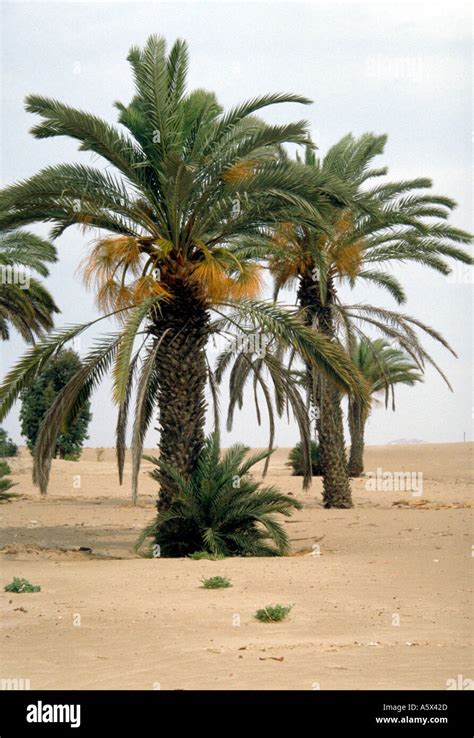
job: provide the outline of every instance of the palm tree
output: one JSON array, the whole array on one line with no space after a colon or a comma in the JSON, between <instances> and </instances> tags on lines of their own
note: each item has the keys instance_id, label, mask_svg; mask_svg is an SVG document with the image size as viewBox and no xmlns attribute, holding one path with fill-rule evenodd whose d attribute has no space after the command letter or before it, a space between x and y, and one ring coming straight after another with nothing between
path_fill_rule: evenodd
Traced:
<instances>
[{"instance_id":1,"label":"palm tree","mask_svg":"<svg viewBox=\"0 0 474 738\"><path fill-rule=\"evenodd\" d=\"M132 394L136 390L133 436L133 499L136 492L144 436L157 410L159 421L161 458L159 511L167 510L178 487L166 469L172 468L189 480L204 445L205 381L213 382L205 351L211 331L210 316L214 310L224 326L237 325L233 315L253 322L286 345L294 345L309 364L316 362L342 389L361 392L361 384L344 352L325 337L316 335L302 324L295 312L257 301L261 274L252 252L268 242L268 228L293 219L295 211L303 224L323 224L329 201L343 201L347 188L335 181L323 191L308 168L280 157L283 143L308 144L308 130L305 121L278 126L265 124L254 114L269 105L288 102L309 103L305 97L281 93L255 98L224 113L213 94L200 89L186 93L188 58L186 43L178 40L167 55L164 38L150 36L143 50L133 47L129 55L137 93L128 106L117 102L119 128L90 114L40 96L27 97L27 110L42 117L32 131L37 138L65 136L78 140L80 150L97 154L108 162L105 170L77 163L52 166L0 193L1 221L5 227L36 221L51 221L53 238L75 224L88 231L95 229L96 241L84 265L86 281L97 290L98 303L104 317L118 316L124 325L119 332L103 339L93 348L80 371L58 396L44 421L36 445L34 478L45 493L57 433L62 424L71 419L104 375L113 367L113 397L118 406L117 451L120 481L123 474L126 429ZM20 391L68 341L98 321L59 331L26 355L9 373L0 392L0 416L6 414ZM237 243L248 252L237 257L234 252Z\"/></svg>"},{"instance_id":2,"label":"palm tree","mask_svg":"<svg viewBox=\"0 0 474 738\"><path fill-rule=\"evenodd\" d=\"M39 280L31 276L32 272L42 277L47 277L49 273L47 265L57 260L55 247L47 241L27 231L11 231L0 234L0 340L8 340L10 336L9 326L13 326L27 343L31 343L53 327L53 314L60 312L52 297Z\"/></svg>"},{"instance_id":3,"label":"palm tree","mask_svg":"<svg viewBox=\"0 0 474 738\"><path fill-rule=\"evenodd\" d=\"M423 381L423 376L419 369L419 365L413 361L406 353L389 345L383 338L374 340L362 339L355 343L351 352L352 359L369 384L371 394L375 403L375 396L383 392L385 396L385 406L387 406L391 394L392 400L392 409L395 410L395 386L399 384L413 386L418 382ZM357 477L361 475L364 469L363 460L365 427L370 413L370 407L362 404L355 398L349 398L348 415L351 443L348 471L351 477Z\"/></svg>"},{"instance_id":4,"label":"palm tree","mask_svg":"<svg viewBox=\"0 0 474 738\"><path fill-rule=\"evenodd\" d=\"M177 491L167 511L160 513L155 521L142 532L137 545L138 549L147 537L151 537L160 546L159 555L177 557L205 552L215 556L254 555L258 556L281 555L288 552L289 546L287 535L275 516L280 515L288 517L294 509L301 509L302 505L294 498L284 495L273 486L263 487L249 476L250 469L260 461L270 456L271 450L249 455L250 449L241 444L236 444L226 451L221 458L218 433L214 433L207 438L200 453L199 460L190 478L184 478L173 468L167 467L166 471L175 480ZM153 478L160 482L162 469L165 465L161 458L145 457L156 466L150 473Z\"/></svg>"},{"instance_id":5,"label":"palm tree","mask_svg":"<svg viewBox=\"0 0 474 738\"><path fill-rule=\"evenodd\" d=\"M449 258L471 264L473 259L458 245L472 241L471 235L445 222L456 203L449 198L430 193L431 181L425 178L373 185L371 181L387 174L387 168L371 168L374 157L383 153L386 137L366 134L357 139L349 134L331 148L323 159L317 158L313 150L307 147L305 164L321 178L335 176L352 184L355 189L350 207L337 204L333 207L332 233L322 232L317 228L291 224L279 229L275 235L271 263L277 291L285 285L297 284L297 301L303 312L305 323L336 342L339 326L354 333L354 323L367 322L399 340L401 346L408 350L411 340L415 341L413 324L441 340L432 330L414 319L367 305L343 306L338 297L337 288L340 283L352 286L361 281L387 289L399 304L406 300L401 284L386 268L393 262L413 262L425 265L445 274L451 270L444 259ZM313 367L306 365L312 402L317 408L317 424L323 472L323 498L326 507L350 507L352 503L346 462L340 392L336 386ZM421 356L431 361L430 357L421 349Z\"/></svg>"}]
</instances>

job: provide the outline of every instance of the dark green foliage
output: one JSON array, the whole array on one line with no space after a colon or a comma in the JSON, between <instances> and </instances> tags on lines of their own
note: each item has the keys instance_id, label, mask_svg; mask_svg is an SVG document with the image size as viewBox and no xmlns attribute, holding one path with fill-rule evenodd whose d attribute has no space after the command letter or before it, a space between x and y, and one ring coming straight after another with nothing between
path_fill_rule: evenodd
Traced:
<instances>
[{"instance_id":1,"label":"dark green foliage","mask_svg":"<svg viewBox=\"0 0 474 738\"><path fill-rule=\"evenodd\" d=\"M207 589L211 589L228 588L233 586L231 582L228 578L220 576L214 576L209 578L202 580L202 584L203 588Z\"/></svg>"},{"instance_id":2,"label":"dark green foliage","mask_svg":"<svg viewBox=\"0 0 474 738\"><path fill-rule=\"evenodd\" d=\"M302 444L300 442L289 452L289 459L285 466L292 467L292 476L304 476L304 470ZM311 454L312 476L322 476L322 469L320 463L320 451L319 446L315 441L311 441Z\"/></svg>"},{"instance_id":3,"label":"dark green foliage","mask_svg":"<svg viewBox=\"0 0 474 738\"><path fill-rule=\"evenodd\" d=\"M271 605L264 608L258 610L255 614L255 618L262 622L268 623L271 622L278 622L286 618L292 608L292 605L284 606L286 605L277 604L275 605Z\"/></svg>"},{"instance_id":4,"label":"dark green foliage","mask_svg":"<svg viewBox=\"0 0 474 738\"><path fill-rule=\"evenodd\" d=\"M14 577L12 582L4 587L4 591L8 592L19 593L35 593L41 591L41 587L38 585L33 585L27 580L23 578Z\"/></svg>"},{"instance_id":5,"label":"dark green foliage","mask_svg":"<svg viewBox=\"0 0 474 738\"><path fill-rule=\"evenodd\" d=\"M4 429L0 428L0 458L11 457L16 456L18 452L18 447L7 434L7 433Z\"/></svg>"},{"instance_id":6,"label":"dark green foliage","mask_svg":"<svg viewBox=\"0 0 474 738\"><path fill-rule=\"evenodd\" d=\"M9 466L6 462L0 462L0 504L11 501L11 499L18 496L14 493L10 493L9 490L14 486L16 486L16 483L13 483L10 479L6 478L5 479L6 475L10 474L11 470Z\"/></svg>"},{"instance_id":7,"label":"dark green foliage","mask_svg":"<svg viewBox=\"0 0 474 738\"><path fill-rule=\"evenodd\" d=\"M166 464L166 471L176 484L176 495L168 509L160 513L155 520L142 534L137 545L138 549L146 537L153 537L155 543L160 545L161 555L167 557L177 557L205 551L228 556L250 555L261 556L285 554L288 549L288 539L280 523L275 520L275 515L291 516L291 509L301 509L301 503L282 494L275 487L263 487L249 476L248 472L254 465L268 456L272 452L266 451L247 457L250 449L240 444L234 445L220 457L219 438L217 434L211 434L206 440L195 469L189 481L185 479L174 469ZM160 468L165 468L165 464L156 457L145 457L157 467L149 474L157 480Z\"/></svg>"},{"instance_id":8,"label":"dark green foliage","mask_svg":"<svg viewBox=\"0 0 474 738\"><path fill-rule=\"evenodd\" d=\"M27 389L23 390L20 396L22 404L20 413L21 427L22 434L27 438L27 444L30 451L34 451L41 424L59 392L83 366L77 353L69 349L63 349L53 358ZM81 403L75 410L74 416L62 429L57 438L55 453L59 458L71 460L79 460L83 443L88 438L87 429L92 416L90 412L90 402Z\"/></svg>"}]
</instances>

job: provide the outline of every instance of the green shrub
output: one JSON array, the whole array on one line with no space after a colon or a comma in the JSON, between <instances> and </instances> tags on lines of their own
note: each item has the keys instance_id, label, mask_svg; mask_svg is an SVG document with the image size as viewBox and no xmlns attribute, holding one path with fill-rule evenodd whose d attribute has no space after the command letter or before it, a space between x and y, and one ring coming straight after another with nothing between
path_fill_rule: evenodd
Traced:
<instances>
[{"instance_id":1,"label":"green shrub","mask_svg":"<svg viewBox=\"0 0 474 738\"><path fill-rule=\"evenodd\" d=\"M19 496L15 493L11 493L8 491L18 483L12 483L11 479L5 477L12 472L9 466L6 462L0 462L0 504L3 503L10 502L14 498Z\"/></svg>"},{"instance_id":2,"label":"green shrub","mask_svg":"<svg viewBox=\"0 0 474 738\"><path fill-rule=\"evenodd\" d=\"M13 457L18 454L18 447L12 440L4 429L0 428L0 458Z\"/></svg>"},{"instance_id":3,"label":"green shrub","mask_svg":"<svg viewBox=\"0 0 474 738\"><path fill-rule=\"evenodd\" d=\"M188 555L188 558L195 560L221 560L226 558L226 556L222 554L213 554L206 551L197 551Z\"/></svg>"},{"instance_id":4,"label":"green shrub","mask_svg":"<svg viewBox=\"0 0 474 738\"><path fill-rule=\"evenodd\" d=\"M202 586L207 589L211 589L228 588L233 586L230 580L227 578L219 576L214 576L206 579L202 579Z\"/></svg>"},{"instance_id":5,"label":"green shrub","mask_svg":"<svg viewBox=\"0 0 474 738\"><path fill-rule=\"evenodd\" d=\"M62 349L51 358L31 383L20 394L21 401L20 418L22 435L26 437L28 447L33 454L42 422L49 411L58 394L78 372L82 369L83 365L78 354L71 349ZM79 459L84 441L88 438L87 430L91 419L90 402L86 400L79 403L57 437L53 456L63 459L75 461Z\"/></svg>"},{"instance_id":6,"label":"green shrub","mask_svg":"<svg viewBox=\"0 0 474 738\"><path fill-rule=\"evenodd\" d=\"M260 483L250 478L247 473L255 464L270 455L270 450L247 457L250 449L240 444L235 445L226 451L221 459L218 434L212 434L206 440L194 473L190 480L183 479L176 470L155 457L144 457L157 467L150 473L154 479L159 480L158 471L162 470L174 480L176 490L169 509L162 513L144 530L137 543L137 551L147 537L153 537L155 543L160 545L161 555L165 557L187 556L205 551L212 555L237 556L247 555L264 556L285 554L288 549L288 539L280 523L275 519L276 515L290 516L292 509L301 509L301 503L272 487L261 487Z\"/></svg>"},{"instance_id":7,"label":"green shrub","mask_svg":"<svg viewBox=\"0 0 474 738\"><path fill-rule=\"evenodd\" d=\"M5 592L24 593L33 593L41 591L41 587L38 585L33 585L27 580L23 578L14 577L12 582L4 587Z\"/></svg>"},{"instance_id":8,"label":"green shrub","mask_svg":"<svg viewBox=\"0 0 474 738\"><path fill-rule=\"evenodd\" d=\"M272 605L263 608L258 610L255 614L256 619L262 622L277 622L285 619L291 610L293 606L289 605L285 606L280 604Z\"/></svg>"},{"instance_id":9,"label":"green shrub","mask_svg":"<svg viewBox=\"0 0 474 738\"><path fill-rule=\"evenodd\" d=\"M293 476L304 476L302 444L298 443L290 452L286 466L291 467ZM312 472L313 476L321 476L322 472L320 456L320 450L319 446L315 441L311 441L311 458Z\"/></svg>"}]
</instances>

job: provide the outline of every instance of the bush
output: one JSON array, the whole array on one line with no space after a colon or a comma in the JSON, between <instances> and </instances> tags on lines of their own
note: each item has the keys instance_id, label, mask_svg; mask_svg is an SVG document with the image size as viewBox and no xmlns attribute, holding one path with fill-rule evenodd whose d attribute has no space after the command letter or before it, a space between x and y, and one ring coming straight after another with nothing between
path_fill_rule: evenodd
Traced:
<instances>
[{"instance_id":1,"label":"bush","mask_svg":"<svg viewBox=\"0 0 474 738\"><path fill-rule=\"evenodd\" d=\"M5 479L6 475L10 474L11 470L9 466L6 462L0 462L0 504L3 503L10 502L14 498L19 496L14 493L10 493L9 490L14 486L16 486L16 483L13 483L10 479L6 478Z\"/></svg>"},{"instance_id":2,"label":"bush","mask_svg":"<svg viewBox=\"0 0 474 738\"><path fill-rule=\"evenodd\" d=\"M0 458L13 457L17 455L18 451L18 447L7 434L7 433L4 429L0 428Z\"/></svg>"},{"instance_id":3,"label":"bush","mask_svg":"<svg viewBox=\"0 0 474 738\"><path fill-rule=\"evenodd\" d=\"M264 608L258 610L255 614L256 619L262 622L277 622L282 620L286 618L292 608L292 605L285 606L280 604L275 605L271 605Z\"/></svg>"},{"instance_id":4,"label":"bush","mask_svg":"<svg viewBox=\"0 0 474 738\"><path fill-rule=\"evenodd\" d=\"M41 591L41 587L38 585L33 585L27 580L22 578L14 577L12 582L4 587L4 591L8 592L21 593L33 593Z\"/></svg>"},{"instance_id":5,"label":"bush","mask_svg":"<svg viewBox=\"0 0 474 738\"><path fill-rule=\"evenodd\" d=\"M209 589L228 588L233 586L230 580L227 578L219 576L214 576L209 578L201 580L203 588Z\"/></svg>"},{"instance_id":6,"label":"bush","mask_svg":"<svg viewBox=\"0 0 474 738\"><path fill-rule=\"evenodd\" d=\"M285 466L292 467L292 476L304 476L302 444L298 443L289 453L289 459ZM312 474L315 476L322 476L322 469L320 463L320 450L319 446L315 441L311 441L311 454Z\"/></svg>"},{"instance_id":7,"label":"bush","mask_svg":"<svg viewBox=\"0 0 474 738\"><path fill-rule=\"evenodd\" d=\"M176 486L176 492L169 509L159 514L150 526L144 530L137 543L137 551L147 537L154 537L154 543L159 544L162 556L169 557L188 556L197 552L228 556L250 555L263 556L285 554L288 549L288 539L280 523L275 520L275 515L290 516L292 509L301 509L301 504L273 487L263 487L248 476L249 470L257 463L268 456L270 451L261 452L246 458L250 449L240 444L235 445L225 452L221 460L218 434L212 434L207 438L192 478L188 481L182 478L176 470L154 457L144 457L158 467L149 474L158 481L159 470L165 471L173 480Z\"/></svg>"},{"instance_id":8,"label":"bush","mask_svg":"<svg viewBox=\"0 0 474 738\"><path fill-rule=\"evenodd\" d=\"M26 436L28 449L33 453L42 422L60 391L82 367L81 359L75 351L68 349L63 349L56 354L45 366L41 372L29 386L21 392L20 398L22 403L20 412L21 428L22 435ZM88 438L87 431L91 418L90 403L86 401L81 403L75 410L74 415L61 431L57 438L54 456L63 459L75 461L79 459L84 441Z\"/></svg>"}]
</instances>

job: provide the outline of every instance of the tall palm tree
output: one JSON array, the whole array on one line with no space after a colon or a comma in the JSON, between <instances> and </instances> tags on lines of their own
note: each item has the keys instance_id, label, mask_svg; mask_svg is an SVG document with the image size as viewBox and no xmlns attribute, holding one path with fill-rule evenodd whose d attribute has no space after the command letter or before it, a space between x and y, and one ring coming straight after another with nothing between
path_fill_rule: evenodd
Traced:
<instances>
[{"instance_id":1,"label":"tall palm tree","mask_svg":"<svg viewBox=\"0 0 474 738\"><path fill-rule=\"evenodd\" d=\"M54 324L53 317L59 310L50 294L36 277L30 275L34 273L41 277L47 277L49 273L47 265L57 260L55 247L47 241L29 232L20 230L0 233L0 340L8 340L10 336L9 326L13 326L27 343L32 343L46 331L51 330Z\"/></svg>"},{"instance_id":2,"label":"tall palm tree","mask_svg":"<svg viewBox=\"0 0 474 738\"><path fill-rule=\"evenodd\" d=\"M119 316L123 323L121 331L100 341L85 360L83 368L58 397L44 421L36 446L34 478L45 492L56 435L62 423L71 418L109 368L113 366L113 396L118 407L117 450L120 480L123 473L126 428L133 389L137 389L133 435L133 494L135 499L144 434L158 410L161 458L159 511L169 507L177 486L165 468L174 468L185 480L190 478L204 443L205 381L211 380L205 350L211 332L210 313L216 311L224 326L235 325L232 314L258 323L259 329L275 336L286 345L294 345L311 365L314 361L342 387L351 391L363 390L347 356L326 337L313 334L293 312L256 301L261 273L251 251L268 242L268 228L292 220L296 211L302 224L323 226L329 202L347 201L348 188L337 181L322 190L309 168L281 157L283 143L308 144L308 130L305 121L277 126L263 123L254 114L272 104L291 102L307 104L309 100L293 94L273 94L255 98L224 113L213 94L200 89L186 93L188 58L186 43L177 40L167 55L164 38L150 36L143 50L133 47L129 54L137 94L128 105L117 103L119 128L95 116L44 97L28 96L27 110L42 117L32 131L37 138L65 136L78 140L80 150L100 155L109 165L104 169L78 164L63 164L49 167L0 193L1 221L6 227L34 221L52 221L54 238L75 224L88 231L95 229L96 240L84 266L86 281L97 290L98 304L105 316ZM61 331L25 356L10 372L0 390L0 416L5 414L20 391L64 344L92 323ZM248 252L237 257L234 252L237 243Z\"/></svg>"},{"instance_id":3,"label":"tall palm tree","mask_svg":"<svg viewBox=\"0 0 474 738\"><path fill-rule=\"evenodd\" d=\"M425 265L445 274L450 271L446 258L472 264L472 259L459 245L472 241L471 235L445 222L456 203L449 198L430 193L431 181L425 178L376 184L371 181L387 174L387 168L372 168L373 158L383 153L387 136L365 134L357 139L349 134L331 148L323 159L317 158L313 149L307 148L305 160L306 166L320 177L334 176L351 183L355 190L349 207L336 203L333 209L332 233L322 232L317 228L291 224L286 225L275 234L271 267L274 274L277 290L285 285L297 284L297 301L303 312L306 323L336 342L339 324L352 331L350 320L371 323L389 334L395 331L403 348L407 348L407 337L413 336L411 322L430 333L430 329L415 320L365 305L342 306L338 297L337 286L345 283L352 286L360 282L386 288L399 304L406 300L401 283L387 270L392 262L413 262ZM326 507L348 507L352 505L349 479L346 462L340 392L327 378L308 365L312 401L317 409L317 424L323 472L323 496Z\"/></svg>"},{"instance_id":4,"label":"tall palm tree","mask_svg":"<svg viewBox=\"0 0 474 738\"><path fill-rule=\"evenodd\" d=\"M412 360L406 353L392 346L383 339L370 340L365 338L356 342L352 348L351 355L353 361L367 381L374 404L376 396L383 392L385 396L385 407L392 396L392 409L395 410L395 386L401 384L413 386L418 382L423 381L423 375L419 370L419 365ZM372 407L366 404L362 404L355 398L349 398L348 417L351 440L350 455L348 465L348 470L351 477L357 477L361 475L364 469L363 459L365 427Z\"/></svg>"}]
</instances>

